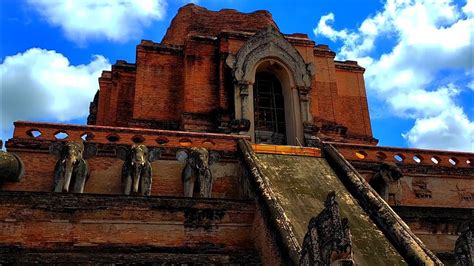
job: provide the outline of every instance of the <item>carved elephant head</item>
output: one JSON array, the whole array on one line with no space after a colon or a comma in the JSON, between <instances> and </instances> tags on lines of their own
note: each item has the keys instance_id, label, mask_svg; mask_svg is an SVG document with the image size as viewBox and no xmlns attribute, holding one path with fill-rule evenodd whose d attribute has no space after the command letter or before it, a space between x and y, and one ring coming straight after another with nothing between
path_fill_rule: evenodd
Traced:
<instances>
[{"instance_id":1,"label":"carved elephant head","mask_svg":"<svg viewBox=\"0 0 474 266\"><path fill-rule=\"evenodd\" d=\"M149 150L144 144L135 144L130 147L118 147L116 153L118 158L124 161L122 168L122 183L123 193L126 195L137 195L148 196L151 194L152 178L152 167L151 163L160 157L160 150L156 148Z\"/></svg>"},{"instance_id":2,"label":"carved elephant head","mask_svg":"<svg viewBox=\"0 0 474 266\"><path fill-rule=\"evenodd\" d=\"M395 204L399 204L401 199L402 188L400 179L403 177L403 173L397 165L390 163L383 163L379 165L378 170L370 181L369 183L380 196L387 202L389 202L389 198L392 197L394 198Z\"/></svg>"},{"instance_id":3,"label":"carved elephant head","mask_svg":"<svg viewBox=\"0 0 474 266\"><path fill-rule=\"evenodd\" d=\"M184 186L184 193L185 197L193 197L194 192L198 193L200 197L211 197L213 180L209 166L219 160L219 153L215 152L210 152L206 149L201 147L196 147L189 150L181 150L177 152L177 160L186 163L182 173L182 177Z\"/></svg>"},{"instance_id":4,"label":"carved elephant head","mask_svg":"<svg viewBox=\"0 0 474 266\"><path fill-rule=\"evenodd\" d=\"M379 165L379 170L378 174L382 176L384 180L393 182L398 180L403 177L403 174L401 170L397 165L389 163L383 163Z\"/></svg>"},{"instance_id":5,"label":"carved elephant head","mask_svg":"<svg viewBox=\"0 0 474 266\"><path fill-rule=\"evenodd\" d=\"M54 192L64 192L83 193L85 185L89 172L88 166L85 160L93 156L97 153L97 147L92 144L85 145L81 142L77 141L70 141L65 143L61 142L57 142L50 145L49 150L51 154L55 155L59 158L55 166L54 183Z\"/></svg>"}]
</instances>

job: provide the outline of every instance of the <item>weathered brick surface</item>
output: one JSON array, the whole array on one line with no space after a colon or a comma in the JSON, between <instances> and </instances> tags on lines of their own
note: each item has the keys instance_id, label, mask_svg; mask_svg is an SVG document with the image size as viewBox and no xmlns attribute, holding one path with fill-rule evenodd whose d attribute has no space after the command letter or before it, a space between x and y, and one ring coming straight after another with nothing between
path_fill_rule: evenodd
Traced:
<instances>
[{"instance_id":1,"label":"weathered brick surface","mask_svg":"<svg viewBox=\"0 0 474 266\"><path fill-rule=\"evenodd\" d=\"M233 252L254 251L251 233L254 211L253 203L246 201L238 201L199 199L149 198L128 196L78 195L52 193L0 192L0 261L6 261L9 257L33 248L39 253L58 252L64 253L79 252L84 248L107 249L112 253L114 247L132 249L138 252L146 251L158 253L162 251L178 251L192 253Z\"/></svg>"},{"instance_id":2,"label":"weathered brick surface","mask_svg":"<svg viewBox=\"0 0 474 266\"><path fill-rule=\"evenodd\" d=\"M276 27L270 13L262 11L246 14L231 10L212 11L193 5L187 5L181 9L173 20L161 44L143 40L137 47L136 65L120 61L114 65L111 72L105 72L100 80L101 92L99 97L97 125L146 127L205 132L214 132L218 128L217 115L222 115L228 119L232 119L234 115L234 79L225 61L229 53L235 55L248 39L256 32L270 25ZM306 64L313 64L315 72L309 93L310 113L319 126L338 126L347 128L346 134L322 132L332 140L374 144L371 130L363 79L363 69L354 62L342 62L334 61L335 54L326 45L317 45L304 34L286 34L285 37L299 53Z\"/></svg>"},{"instance_id":3,"label":"weathered brick surface","mask_svg":"<svg viewBox=\"0 0 474 266\"><path fill-rule=\"evenodd\" d=\"M209 113L218 106L218 75L217 70L218 68L216 64L217 60L217 56L215 53L215 43L209 40L208 42L194 39L188 39L185 52L186 56L185 63L185 68L184 105L184 112L195 113Z\"/></svg>"},{"instance_id":4,"label":"weathered brick surface","mask_svg":"<svg viewBox=\"0 0 474 266\"><path fill-rule=\"evenodd\" d=\"M45 152L17 151L16 153L25 163L25 174L20 182L9 182L2 185L0 190L7 191L38 191L45 192L52 191L53 187L53 183L54 169L57 158ZM90 168L90 176L86 183L85 189L85 193L112 194L122 194L121 187L121 170L123 162L117 158L106 156L97 156L87 160ZM153 180L152 191L152 196L168 196L181 197L184 195L181 174L184 164L174 160L159 160L152 163L153 170L152 175ZM216 198L240 198L240 176L241 172L239 163L226 163L224 162L211 165L211 171L215 180L212 196Z\"/></svg>"},{"instance_id":5,"label":"weathered brick surface","mask_svg":"<svg viewBox=\"0 0 474 266\"><path fill-rule=\"evenodd\" d=\"M143 43L137 47L137 74L135 88L135 97L133 105L133 118L138 119L172 121L179 121L182 107L182 92L184 79L183 72L184 64L182 55L177 52L160 52L147 49L149 45Z\"/></svg>"},{"instance_id":6,"label":"weathered brick surface","mask_svg":"<svg viewBox=\"0 0 474 266\"><path fill-rule=\"evenodd\" d=\"M237 150L237 139L249 139L249 136L223 134L190 132L133 128L129 128L102 126L89 126L47 123L37 123L33 122L17 121L15 124L14 137L6 145L11 151L15 151L15 148L24 148L29 145L34 148L41 146L41 143L55 141L82 141L81 137L85 134L91 135L89 141L93 143L113 146L122 145L131 145L135 143L134 139L138 138L142 138L141 143L151 147L158 147L164 149L173 149L193 147L201 147L226 153L235 153ZM54 136L59 132L63 132L69 135L66 139L60 140ZM30 136L31 131L38 131L42 134L37 137Z\"/></svg>"},{"instance_id":7,"label":"weathered brick surface","mask_svg":"<svg viewBox=\"0 0 474 266\"><path fill-rule=\"evenodd\" d=\"M273 232L269 229L269 225L265 217L266 217L264 213L262 213L262 206L257 205L255 216L252 228L252 233L255 246L258 252L261 260L264 265L281 265L284 261L281 257L276 241L274 236L275 232Z\"/></svg>"},{"instance_id":8,"label":"weathered brick surface","mask_svg":"<svg viewBox=\"0 0 474 266\"><path fill-rule=\"evenodd\" d=\"M434 208L419 206L414 207L406 206L392 206L397 213L407 224L416 235L434 252L440 254L452 254L455 246L456 241L460 235L464 224L468 222L472 218L474 214L472 210L467 210L464 208Z\"/></svg>"},{"instance_id":9,"label":"weathered brick surface","mask_svg":"<svg viewBox=\"0 0 474 266\"><path fill-rule=\"evenodd\" d=\"M183 44L188 35L217 36L221 31L230 30L234 31L255 32L261 30L270 25L276 27L278 27L273 20L271 14L267 11L257 11L250 13L243 13L230 9L224 9L217 12L213 12L193 4L189 4L179 9L178 13L174 18L161 43L170 44Z\"/></svg>"},{"instance_id":10,"label":"weathered brick surface","mask_svg":"<svg viewBox=\"0 0 474 266\"><path fill-rule=\"evenodd\" d=\"M394 163L400 168L404 175L401 181L402 189L400 206L411 206L463 208L474 209L474 173L472 165L466 163L473 160L474 154L468 153L431 150L410 149L383 147L376 147L363 145L345 144L335 144L335 146L342 155L353 164L356 169L362 174L367 181L370 181L378 170L380 163ZM398 161L393 157L397 155L404 160ZM436 164L430 158L436 158L440 161ZM416 156L422 160L417 162L412 158ZM450 163L457 161L456 166ZM389 204L394 205L394 202L389 201Z\"/></svg>"},{"instance_id":11,"label":"weathered brick surface","mask_svg":"<svg viewBox=\"0 0 474 266\"><path fill-rule=\"evenodd\" d=\"M336 72L337 90L337 94L335 102L335 113L337 122L347 127L349 132L361 135L371 136L372 135L368 110L363 74L359 72L342 71L338 69Z\"/></svg>"},{"instance_id":12,"label":"weathered brick surface","mask_svg":"<svg viewBox=\"0 0 474 266\"><path fill-rule=\"evenodd\" d=\"M90 170L90 175L85 188L85 193L114 194L121 194L121 169L123 161L115 157L115 149L119 146L129 146L134 143L133 138L139 136L143 138L143 144L160 149L162 155L161 159L152 163L153 169L153 177L152 196L171 196L180 197L184 194L181 174L184 164L177 161L175 155L178 150L192 147L203 147L220 153L221 157L220 161L210 166L214 179L214 187L212 196L218 198L241 198L240 186L241 168L236 156L237 149L236 144L237 139L247 137L218 134L167 131L161 130L151 130L94 126L82 126L25 122L16 122L14 138L7 143L9 151L14 152L23 160L25 167L25 174L20 182L6 183L1 185L0 190L15 191L52 191L54 170L57 157L48 153L48 147L52 142L59 141L54 136L56 132L64 132L69 135L66 140L82 141L81 135L87 133L93 136L88 142L95 145L100 149L98 155L87 160ZM41 136L35 138L27 135L31 129L41 131ZM112 135L119 139L113 143L106 138ZM156 140L167 140L160 145Z\"/></svg>"}]
</instances>

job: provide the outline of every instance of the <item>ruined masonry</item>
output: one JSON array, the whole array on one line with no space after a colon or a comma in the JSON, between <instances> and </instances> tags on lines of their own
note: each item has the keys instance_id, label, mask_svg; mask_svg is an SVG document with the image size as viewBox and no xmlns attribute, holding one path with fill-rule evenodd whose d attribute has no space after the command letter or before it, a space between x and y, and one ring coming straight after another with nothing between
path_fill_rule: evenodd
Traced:
<instances>
[{"instance_id":1,"label":"ruined masonry","mask_svg":"<svg viewBox=\"0 0 474 266\"><path fill-rule=\"evenodd\" d=\"M362 67L356 61L336 61L334 52L326 45L316 43L301 33L283 34L268 11L244 13L228 9L211 11L193 4L180 8L160 43L144 39L137 45L135 64L119 60L99 78L100 89L92 100L87 126L16 121L13 137L6 142L7 152L0 152L0 264L146 264L320 265L474 265L474 167L474 154L468 153L377 146L378 141L372 134Z\"/></svg>"}]
</instances>

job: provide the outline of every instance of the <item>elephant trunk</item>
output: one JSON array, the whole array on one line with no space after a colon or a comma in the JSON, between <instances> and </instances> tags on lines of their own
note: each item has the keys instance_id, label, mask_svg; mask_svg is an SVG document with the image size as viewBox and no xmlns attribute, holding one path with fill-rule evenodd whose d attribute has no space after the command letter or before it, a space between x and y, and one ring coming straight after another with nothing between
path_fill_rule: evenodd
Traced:
<instances>
[{"instance_id":1,"label":"elephant trunk","mask_svg":"<svg viewBox=\"0 0 474 266\"><path fill-rule=\"evenodd\" d=\"M141 171L139 170L137 170L134 175L133 178L133 193L134 195L138 194L139 189L140 177Z\"/></svg>"},{"instance_id":2,"label":"elephant trunk","mask_svg":"<svg viewBox=\"0 0 474 266\"><path fill-rule=\"evenodd\" d=\"M208 165L203 161L198 161L196 164L196 168L198 169L201 174L205 172L205 171L208 167Z\"/></svg>"},{"instance_id":3,"label":"elephant trunk","mask_svg":"<svg viewBox=\"0 0 474 266\"><path fill-rule=\"evenodd\" d=\"M64 161L65 167L64 176L64 180L62 192L68 192L72 176L73 169L75 164L77 160L74 158L66 158Z\"/></svg>"},{"instance_id":4,"label":"elephant trunk","mask_svg":"<svg viewBox=\"0 0 474 266\"><path fill-rule=\"evenodd\" d=\"M141 180L142 170L144 167L145 163L144 159L142 162L138 161L136 161L132 162L133 171L132 174L132 193L133 195L137 195L139 192L140 182Z\"/></svg>"}]
</instances>

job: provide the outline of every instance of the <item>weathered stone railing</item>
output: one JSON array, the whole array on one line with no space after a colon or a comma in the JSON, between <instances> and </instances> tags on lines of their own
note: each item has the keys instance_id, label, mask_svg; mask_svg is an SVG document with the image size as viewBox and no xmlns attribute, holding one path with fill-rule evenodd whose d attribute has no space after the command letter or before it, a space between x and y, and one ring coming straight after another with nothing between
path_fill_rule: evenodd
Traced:
<instances>
[{"instance_id":1,"label":"weathered stone railing","mask_svg":"<svg viewBox=\"0 0 474 266\"><path fill-rule=\"evenodd\" d=\"M348 189L357 200L362 208L369 214L372 219L384 233L386 236L399 251L402 256L406 259L409 265L444 265L411 230L406 224L374 190L348 161L339 150L339 146L336 150L333 144L325 143L323 147L325 158Z\"/></svg>"},{"instance_id":2,"label":"weathered stone railing","mask_svg":"<svg viewBox=\"0 0 474 266\"><path fill-rule=\"evenodd\" d=\"M136 143L141 143L150 146L169 148L203 147L214 150L230 152L237 150L237 141L240 139L249 139L249 136L190 132L149 129L135 128L128 128L101 126L94 126L42 123L16 121L15 126L13 141L9 141L9 146L15 146L15 141L25 142L34 141L47 141L49 142L54 141L81 140L88 141L99 144L106 144L129 145Z\"/></svg>"},{"instance_id":3,"label":"weathered stone railing","mask_svg":"<svg viewBox=\"0 0 474 266\"><path fill-rule=\"evenodd\" d=\"M329 143L332 145L343 155L346 160L353 161L382 162L391 162L400 164L434 166L440 166L458 168L474 168L474 154L472 153L448 151L432 150L386 147L373 146L357 144Z\"/></svg>"},{"instance_id":4,"label":"weathered stone railing","mask_svg":"<svg viewBox=\"0 0 474 266\"><path fill-rule=\"evenodd\" d=\"M25 176L18 182L8 182L1 185L0 190L9 191L39 191L46 192L52 190L55 165L58 159L55 155L49 153L49 148L52 142L63 141L83 141L97 145L97 155L87 159L90 171L90 176L86 184L85 193L108 194L122 194L121 175L123 161L116 156L118 146L140 143L161 150L160 159L153 162L153 177L152 196L167 196L180 197L184 195L181 174L185 164L177 160L176 155L178 150L193 147L203 147L209 150L218 152L220 156L219 162L211 166L215 180L213 187L213 197L220 198L240 198L240 187L239 178L241 173L238 158L238 140L249 139L247 136L160 130L135 128L125 128L101 126L90 126L25 122L15 122L14 136L7 143L7 150L19 156L25 164Z\"/></svg>"}]
</instances>

